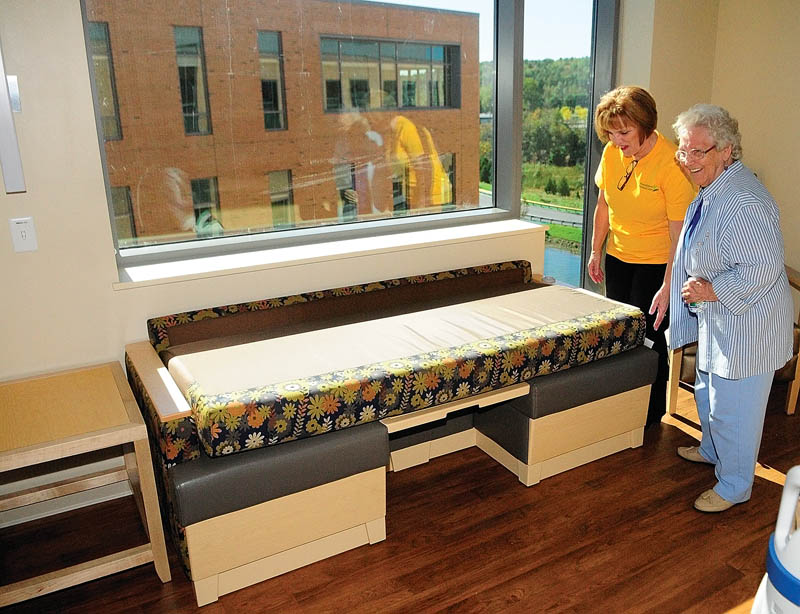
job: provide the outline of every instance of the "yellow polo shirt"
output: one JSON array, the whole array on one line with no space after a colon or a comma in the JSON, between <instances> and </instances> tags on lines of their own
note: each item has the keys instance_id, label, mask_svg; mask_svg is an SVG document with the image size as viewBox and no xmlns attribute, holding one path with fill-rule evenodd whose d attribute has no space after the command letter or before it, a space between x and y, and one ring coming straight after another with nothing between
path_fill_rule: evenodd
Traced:
<instances>
[{"instance_id":1,"label":"yellow polo shirt","mask_svg":"<svg viewBox=\"0 0 800 614\"><path fill-rule=\"evenodd\" d=\"M599 189L603 190L609 213L609 233L607 245L607 253L625 262L647 264L662 264L668 261L670 252L669 221L683 221L688 206L695 197L697 190L681 170L674 156L677 147L656 131L658 139L652 150L638 162L630 179L622 192L616 188L619 181L633 158L623 156L622 151L610 142L605 147L594 181Z\"/></svg>"}]
</instances>

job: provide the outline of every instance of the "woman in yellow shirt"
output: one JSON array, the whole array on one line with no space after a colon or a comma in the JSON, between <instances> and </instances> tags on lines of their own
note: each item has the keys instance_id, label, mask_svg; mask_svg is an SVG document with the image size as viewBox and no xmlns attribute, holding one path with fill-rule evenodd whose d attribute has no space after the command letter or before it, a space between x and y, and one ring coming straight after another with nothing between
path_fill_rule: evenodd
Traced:
<instances>
[{"instance_id":1,"label":"woman in yellow shirt","mask_svg":"<svg viewBox=\"0 0 800 614\"><path fill-rule=\"evenodd\" d=\"M667 316L672 261L686 210L697 192L675 160L676 146L656 131L657 113L655 101L646 90L633 86L622 86L604 95L595 111L595 128L600 140L606 144L595 178L599 193L594 219L591 255L588 264L589 277L597 283L606 282L606 295L610 298L639 307L645 314L647 322L646 336L659 354L658 376L651 390L647 426L659 422L665 410L668 373L668 352L662 324ZM606 247L605 275L602 268L602 254L604 243Z\"/></svg>"}]
</instances>

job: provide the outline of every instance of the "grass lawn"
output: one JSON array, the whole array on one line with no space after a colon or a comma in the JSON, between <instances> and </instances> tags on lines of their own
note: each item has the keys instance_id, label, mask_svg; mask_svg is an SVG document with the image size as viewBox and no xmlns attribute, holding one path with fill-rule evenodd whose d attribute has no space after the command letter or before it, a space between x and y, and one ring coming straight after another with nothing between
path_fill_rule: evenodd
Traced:
<instances>
[{"instance_id":1,"label":"grass lawn","mask_svg":"<svg viewBox=\"0 0 800 614\"><path fill-rule=\"evenodd\" d=\"M582 242L583 233L582 229L569 226L563 226L555 224L550 224L547 233L548 238L558 239L574 243L577 248Z\"/></svg>"}]
</instances>

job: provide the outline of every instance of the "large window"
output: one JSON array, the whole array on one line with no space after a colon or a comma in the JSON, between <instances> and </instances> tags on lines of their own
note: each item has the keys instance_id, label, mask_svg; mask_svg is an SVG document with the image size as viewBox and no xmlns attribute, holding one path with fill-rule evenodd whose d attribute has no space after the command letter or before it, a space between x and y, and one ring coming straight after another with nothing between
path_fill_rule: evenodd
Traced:
<instances>
[{"instance_id":1,"label":"large window","mask_svg":"<svg viewBox=\"0 0 800 614\"><path fill-rule=\"evenodd\" d=\"M87 27L99 124L104 133L103 159L110 186L129 186L130 215L120 217L119 195L108 202L112 223L129 218L130 226L115 233L120 264L191 257L194 247L202 247L202 253L292 245L297 243L447 226L519 217L524 129L519 99L524 89L522 39L538 33L525 28L521 18L532 0L473 0L467 4L451 0L405 0L397 3L360 0L242 0L232 12L224 0L191 0L154 6L137 0L86 0ZM570 103L565 126L579 129L580 105ZM123 117L125 132L115 129ZM613 0L593 0L613 6Z\"/></svg>"},{"instance_id":2,"label":"large window","mask_svg":"<svg viewBox=\"0 0 800 614\"><path fill-rule=\"evenodd\" d=\"M392 109L398 107L418 107L433 108L458 106L460 81L458 73L460 47L456 45L434 45L408 42L323 38L320 43L322 52L322 69L326 92L325 103L326 111L382 109ZM349 95L342 99L343 90ZM398 91L402 95L398 101Z\"/></svg>"},{"instance_id":3,"label":"large window","mask_svg":"<svg viewBox=\"0 0 800 614\"><path fill-rule=\"evenodd\" d=\"M98 103L104 140L116 140L122 138L122 134L119 116L117 96L114 78L114 69L113 65L108 24L103 22L89 22L90 53L96 81Z\"/></svg>"},{"instance_id":4,"label":"large window","mask_svg":"<svg viewBox=\"0 0 800 614\"><path fill-rule=\"evenodd\" d=\"M184 128L186 134L211 134L211 124L209 99L206 84L203 38L202 29L198 27L174 27L174 33Z\"/></svg>"}]
</instances>

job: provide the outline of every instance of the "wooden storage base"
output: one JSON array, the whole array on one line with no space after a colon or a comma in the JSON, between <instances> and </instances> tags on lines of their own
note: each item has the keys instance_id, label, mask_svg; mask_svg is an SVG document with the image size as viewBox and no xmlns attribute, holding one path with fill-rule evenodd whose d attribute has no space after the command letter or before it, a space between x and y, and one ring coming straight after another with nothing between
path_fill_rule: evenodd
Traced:
<instances>
[{"instance_id":1,"label":"wooden storage base","mask_svg":"<svg viewBox=\"0 0 800 614\"><path fill-rule=\"evenodd\" d=\"M529 420L529 463L521 462L488 437L478 433L477 440L478 447L517 476L524 485L531 486L545 478L626 449L642 446L650 389L648 385L541 418Z\"/></svg>"},{"instance_id":2,"label":"wooden storage base","mask_svg":"<svg viewBox=\"0 0 800 614\"><path fill-rule=\"evenodd\" d=\"M219 596L368 543L376 543L385 539L385 469L381 467L333 482L191 525L186 528L186 538L197 603L201 606L217 600Z\"/></svg>"},{"instance_id":3,"label":"wooden storage base","mask_svg":"<svg viewBox=\"0 0 800 614\"><path fill-rule=\"evenodd\" d=\"M650 387L645 386L527 422L529 433L528 464L520 461L491 439L473 428L456 434L391 452L390 470L399 471L427 462L432 458L467 448L474 445L519 477L520 481L529 487L540 480L620 451L642 445Z\"/></svg>"},{"instance_id":4,"label":"wooden storage base","mask_svg":"<svg viewBox=\"0 0 800 614\"><path fill-rule=\"evenodd\" d=\"M470 429L433 440L411 446L391 452L389 468L390 471L398 471L410 468L427 462L433 458L468 448L476 445L476 432L475 428Z\"/></svg>"}]
</instances>

